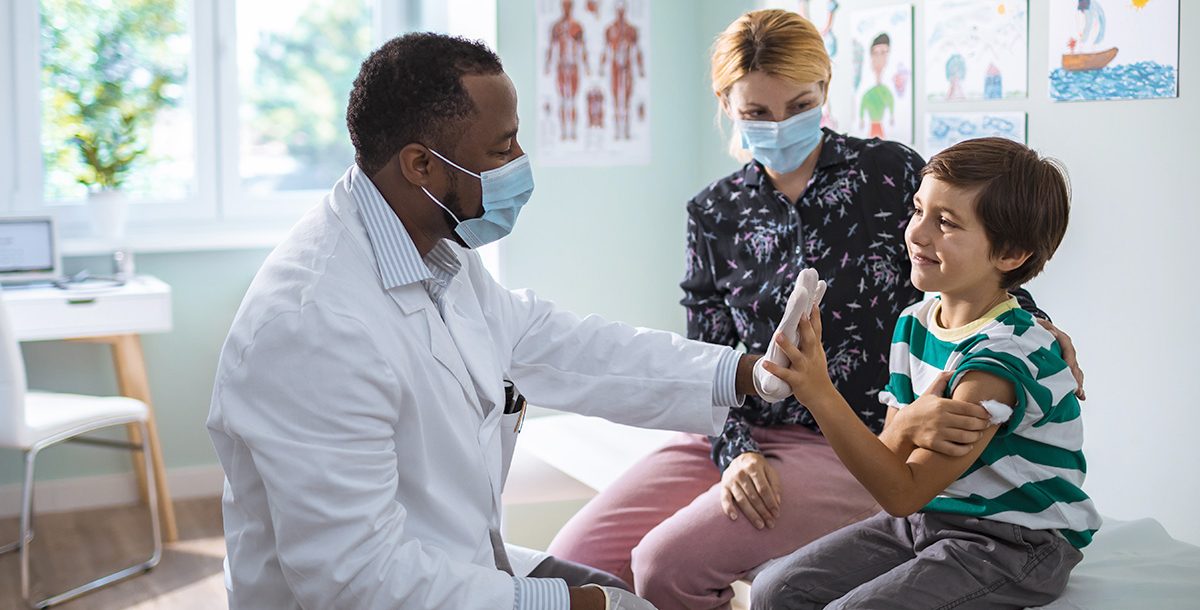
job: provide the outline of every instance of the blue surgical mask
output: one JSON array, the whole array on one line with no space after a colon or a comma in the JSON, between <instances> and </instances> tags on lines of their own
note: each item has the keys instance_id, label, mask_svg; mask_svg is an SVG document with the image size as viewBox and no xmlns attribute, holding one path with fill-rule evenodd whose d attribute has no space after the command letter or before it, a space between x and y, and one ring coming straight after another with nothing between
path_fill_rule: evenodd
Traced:
<instances>
[{"instance_id":1,"label":"blue surgical mask","mask_svg":"<svg viewBox=\"0 0 1200 610\"><path fill-rule=\"evenodd\" d=\"M820 143L822 135L820 124L822 114L820 105L800 113L780 122L736 120L735 123L741 135L742 146L751 152L754 158L767 167L781 174L785 174L796 170Z\"/></svg>"},{"instance_id":2,"label":"blue surgical mask","mask_svg":"<svg viewBox=\"0 0 1200 610\"><path fill-rule=\"evenodd\" d=\"M426 189L421 187L424 193L456 221L455 232L469 248L474 249L502 238L511 233L521 209L529 199L533 191L534 185L530 163L527 155L523 155L499 168L477 174L462 167L430 148L431 152L453 167L480 180L482 184L482 204L484 211L480 218L460 219Z\"/></svg>"}]
</instances>

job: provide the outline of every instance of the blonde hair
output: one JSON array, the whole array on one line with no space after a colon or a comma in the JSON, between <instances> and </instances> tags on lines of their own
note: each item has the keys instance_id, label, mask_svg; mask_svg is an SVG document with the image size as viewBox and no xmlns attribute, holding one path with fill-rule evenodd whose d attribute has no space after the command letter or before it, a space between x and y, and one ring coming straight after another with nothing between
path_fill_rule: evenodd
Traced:
<instances>
[{"instance_id":1,"label":"blonde hair","mask_svg":"<svg viewBox=\"0 0 1200 610\"><path fill-rule=\"evenodd\" d=\"M827 92L831 76L831 61L820 33L812 23L795 12L778 9L766 9L747 12L729 25L715 40L711 55L711 77L713 93L724 100L733 84L750 72L759 71L800 84L821 82ZM740 137L735 128L729 151L740 160L749 161L749 154L741 146ZM719 108L717 119L719 125L721 113Z\"/></svg>"}]
</instances>

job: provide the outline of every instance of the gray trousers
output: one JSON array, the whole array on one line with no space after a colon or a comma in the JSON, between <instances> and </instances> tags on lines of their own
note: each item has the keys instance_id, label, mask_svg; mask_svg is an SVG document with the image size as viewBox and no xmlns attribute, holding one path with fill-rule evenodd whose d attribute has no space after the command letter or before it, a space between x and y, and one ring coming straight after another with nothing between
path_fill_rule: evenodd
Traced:
<instances>
[{"instance_id":1,"label":"gray trousers","mask_svg":"<svg viewBox=\"0 0 1200 610\"><path fill-rule=\"evenodd\" d=\"M934 513L918 513L903 519L881 513L832 533L796 551L757 576L751 587L753 610L843 609L923 610L957 608L1023 608L1048 604L1064 591L1070 572L1083 555L1057 533L971 517Z\"/></svg>"},{"instance_id":2,"label":"gray trousers","mask_svg":"<svg viewBox=\"0 0 1200 610\"><path fill-rule=\"evenodd\" d=\"M530 577L543 578L560 578L566 581L569 587L577 587L589 584L619 588L630 592L634 590L621 579L609 573L578 563L550 556L537 565L529 575Z\"/></svg>"}]
</instances>

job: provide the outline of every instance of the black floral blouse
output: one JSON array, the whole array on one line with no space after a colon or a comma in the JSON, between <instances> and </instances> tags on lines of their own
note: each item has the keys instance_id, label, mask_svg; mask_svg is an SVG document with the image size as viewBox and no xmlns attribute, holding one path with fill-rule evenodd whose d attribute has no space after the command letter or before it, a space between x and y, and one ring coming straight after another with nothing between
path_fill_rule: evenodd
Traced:
<instances>
[{"instance_id":1,"label":"black floral blouse","mask_svg":"<svg viewBox=\"0 0 1200 610\"><path fill-rule=\"evenodd\" d=\"M915 151L895 142L853 138L827 130L811 183L795 205L774 188L761 165L754 161L703 190L688 203L686 274L682 283L689 338L733 347L740 343L753 354L765 352L799 271L812 266L829 285L822 304L823 334L831 380L864 422L876 433L882 428L887 409L877 401L877 393L886 385L891 334L901 309L923 298L923 293L912 286L903 235L924 161ZM742 409L732 409L721 436L711 437L713 460L722 471L741 453L759 450L750 427L800 424L819 431L812 414L792 397L772 405L750 395ZM1023 305L1039 314L1026 293L1017 291Z\"/></svg>"}]
</instances>

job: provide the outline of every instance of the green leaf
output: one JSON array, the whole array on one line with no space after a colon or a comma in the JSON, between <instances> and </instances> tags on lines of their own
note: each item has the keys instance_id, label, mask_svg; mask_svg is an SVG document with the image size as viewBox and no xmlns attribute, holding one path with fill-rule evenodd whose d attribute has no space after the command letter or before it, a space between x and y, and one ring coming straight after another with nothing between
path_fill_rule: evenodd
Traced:
<instances>
[{"instance_id":1,"label":"green leaf","mask_svg":"<svg viewBox=\"0 0 1200 610\"><path fill-rule=\"evenodd\" d=\"M76 181L88 187L118 188L149 150L151 130L159 112L180 102L163 94L169 86L182 84L186 77L186 62L171 49L173 38L186 33L185 23L176 0L113 0L99 4L85 0L41 0L44 159L60 166L72 157L66 152L74 148L78 162L75 166Z\"/></svg>"}]
</instances>

